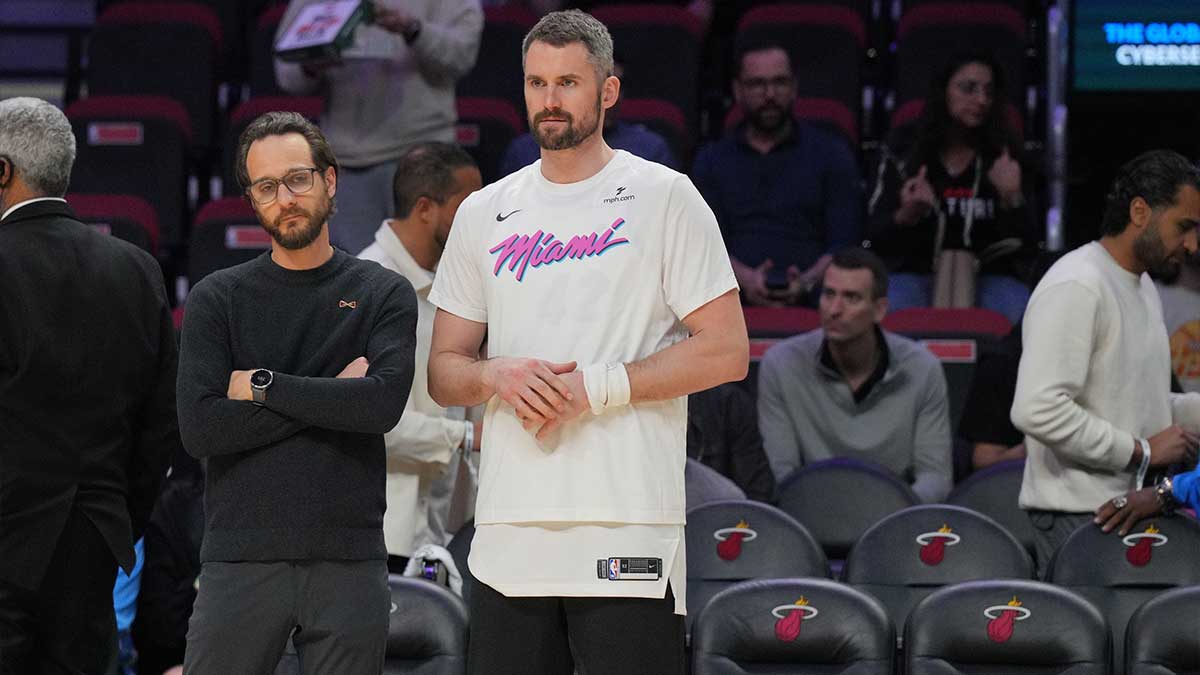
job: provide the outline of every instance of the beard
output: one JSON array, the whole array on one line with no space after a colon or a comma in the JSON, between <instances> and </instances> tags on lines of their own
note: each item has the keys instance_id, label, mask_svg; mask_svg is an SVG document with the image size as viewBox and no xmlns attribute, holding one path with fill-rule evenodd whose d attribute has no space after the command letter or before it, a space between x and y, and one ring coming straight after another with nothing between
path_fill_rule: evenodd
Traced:
<instances>
[{"instance_id":1,"label":"beard","mask_svg":"<svg viewBox=\"0 0 1200 675\"><path fill-rule=\"evenodd\" d=\"M749 125L759 132L769 134L777 132L788 123L789 117L786 110L781 106L773 102L767 102L756 108L747 112L746 118Z\"/></svg>"},{"instance_id":2,"label":"beard","mask_svg":"<svg viewBox=\"0 0 1200 675\"><path fill-rule=\"evenodd\" d=\"M1167 254L1165 246L1158 232L1158 219L1154 218L1146 229L1134 241L1133 248L1135 256L1142 265L1151 275L1161 278L1170 278L1179 275L1181 262Z\"/></svg>"},{"instance_id":3,"label":"beard","mask_svg":"<svg viewBox=\"0 0 1200 675\"><path fill-rule=\"evenodd\" d=\"M601 100L598 95L593 113L590 117L584 117L579 127L575 126L574 116L563 110L553 112L544 110L534 115L530 122L531 134L535 141L542 149L554 151L570 149L579 145L588 138L595 134L598 128L601 108ZM543 131L539 124L547 118L562 119L565 123L565 129L557 133Z\"/></svg>"},{"instance_id":4,"label":"beard","mask_svg":"<svg viewBox=\"0 0 1200 675\"><path fill-rule=\"evenodd\" d=\"M278 214L272 222L268 223L259 215L260 223L278 245L287 250L297 250L302 249L311 244L319 235L323 226L332 210L332 204L329 196L325 195L318 203L315 209L311 213L303 208L299 204L295 204ZM294 225L284 232L282 224L284 220L293 216L302 216L301 224Z\"/></svg>"}]
</instances>

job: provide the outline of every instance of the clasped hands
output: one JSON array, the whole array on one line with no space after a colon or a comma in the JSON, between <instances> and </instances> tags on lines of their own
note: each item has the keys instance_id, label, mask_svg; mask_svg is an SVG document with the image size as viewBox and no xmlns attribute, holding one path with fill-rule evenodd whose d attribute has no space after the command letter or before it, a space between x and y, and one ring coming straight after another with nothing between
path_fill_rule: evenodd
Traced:
<instances>
[{"instance_id":1,"label":"clasped hands","mask_svg":"<svg viewBox=\"0 0 1200 675\"><path fill-rule=\"evenodd\" d=\"M590 409L582 372L576 369L576 362L557 363L532 358L494 358L485 362L482 376L483 384L498 395L506 403L512 406L524 429L534 434L539 441L543 441L559 427Z\"/></svg>"}]
</instances>

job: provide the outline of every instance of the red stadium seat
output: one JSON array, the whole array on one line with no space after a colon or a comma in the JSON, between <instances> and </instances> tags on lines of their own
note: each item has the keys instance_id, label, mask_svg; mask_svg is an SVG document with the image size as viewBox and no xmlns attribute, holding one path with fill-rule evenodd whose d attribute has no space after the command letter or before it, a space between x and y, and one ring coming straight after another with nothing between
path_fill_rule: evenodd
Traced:
<instances>
[{"instance_id":1,"label":"red stadium seat","mask_svg":"<svg viewBox=\"0 0 1200 675\"><path fill-rule=\"evenodd\" d=\"M797 119L815 124L843 138L850 146L853 152L857 153L859 140L859 130L855 114L840 101L833 99L797 98L793 106L793 114ZM729 130L741 123L744 114L739 105L734 104L729 110L725 118L724 127Z\"/></svg>"},{"instance_id":2,"label":"red stadium seat","mask_svg":"<svg viewBox=\"0 0 1200 675\"><path fill-rule=\"evenodd\" d=\"M682 7L651 4L618 4L594 8L592 14L607 26L613 37L615 50L621 55L625 68L622 90L629 98L657 98L669 101L678 107L686 117L689 129L695 130L697 123L701 47L704 37L700 20Z\"/></svg>"},{"instance_id":3,"label":"red stadium seat","mask_svg":"<svg viewBox=\"0 0 1200 675\"><path fill-rule=\"evenodd\" d=\"M623 122L641 124L663 136L676 159L685 167L691 150L691 137L686 116L674 103L660 99L622 98L617 116Z\"/></svg>"},{"instance_id":4,"label":"red stadium seat","mask_svg":"<svg viewBox=\"0 0 1200 675\"><path fill-rule=\"evenodd\" d=\"M507 100L518 110L524 110L522 50L523 39L538 19L530 10L519 4L485 7L485 21L480 43L479 54L475 66L457 82L456 89L459 96L469 98L497 98Z\"/></svg>"},{"instance_id":5,"label":"red stadium seat","mask_svg":"<svg viewBox=\"0 0 1200 675\"><path fill-rule=\"evenodd\" d=\"M157 216L154 207L142 198L132 195L106 194L89 194L71 193L66 196L66 200L79 219L103 232L132 243L155 255L158 251L159 229Z\"/></svg>"},{"instance_id":6,"label":"red stadium seat","mask_svg":"<svg viewBox=\"0 0 1200 675\"><path fill-rule=\"evenodd\" d=\"M251 97L276 96L285 94L275 80L274 65L274 49L275 35L286 9L286 5L280 4L266 8L257 18L248 52L250 63L249 81Z\"/></svg>"},{"instance_id":7,"label":"red stadium seat","mask_svg":"<svg viewBox=\"0 0 1200 675\"><path fill-rule=\"evenodd\" d=\"M155 209L160 230L160 245L174 247L182 244L184 236L187 150L192 138L191 121L184 107L171 98L145 96L89 97L71 104L65 112L72 125L77 145L77 157L72 176L71 190L78 193L135 195L150 203Z\"/></svg>"},{"instance_id":8,"label":"red stadium seat","mask_svg":"<svg viewBox=\"0 0 1200 675\"><path fill-rule=\"evenodd\" d=\"M510 142L525 131L525 122L515 107L508 100L497 98L457 98L458 123L456 129L456 140L478 163L485 186L499 178L500 165Z\"/></svg>"},{"instance_id":9,"label":"red stadium seat","mask_svg":"<svg viewBox=\"0 0 1200 675\"><path fill-rule=\"evenodd\" d=\"M216 63L222 51L223 39L219 18L208 6L192 2L139 2L113 4L100 15L90 37L88 51L88 91L90 96L109 95L150 95L170 97L180 102L188 112L194 130L193 143L200 149L208 149L213 142L216 111Z\"/></svg>"},{"instance_id":10,"label":"red stadium seat","mask_svg":"<svg viewBox=\"0 0 1200 675\"><path fill-rule=\"evenodd\" d=\"M775 4L754 8L743 16L738 27L738 40L764 40L776 42L788 50L797 84L797 94L804 99L833 99L850 111L853 131L847 136L857 138L862 105L861 71L867 48L867 32L863 17L859 12L849 7L832 4Z\"/></svg>"},{"instance_id":11,"label":"red stadium seat","mask_svg":"<svg viewBox=\"0 0 1200 675\"><path fill-rule=\"evenodd\" d=\"M269 234L261 227L251 206L245 198L225 198L208 202L200 210L195 219L189 243L188 258L188 277L192 287L209 273L251 260L270 248L271 242Z\"/></svg>"}]
</instances>

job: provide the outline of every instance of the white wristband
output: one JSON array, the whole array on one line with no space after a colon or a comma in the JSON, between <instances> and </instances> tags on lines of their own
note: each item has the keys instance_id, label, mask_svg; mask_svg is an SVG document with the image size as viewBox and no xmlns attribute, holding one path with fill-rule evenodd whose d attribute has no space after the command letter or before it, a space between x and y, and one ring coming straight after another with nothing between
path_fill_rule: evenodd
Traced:
<instances>
[{"instance_id":1,"label":"white wristband","mask_svg":"<svg viewBox=\"0 0 1200 675\"><path fill-rule=\"evenodd\" d=\"M624 364L618 363L605 364L601 363L587 366L583 370L584 384L591 410L594 415L602 415L605 410L629 404L631 394L629 380Z\"/></svg>"},{"instance_id":2,"label":"white wristband","mask_svg":"<svg viewBox=\"0 0 1200 675\"><path fill-rule=\"evenodd\" d=\"M1136 473L1135 485L1135 490L1141 490L1150 465L1151 456L1150 445L1147 439L1138 438L1137 440L1142 450L1143 455L1138 469Z\"/></svg>"},{"instance_id":3,"label":"white wristband","mask_svg":"<svg viewBox=\"0 0 1200 675\"><path fill-rule=\"evenodd\" d=\"M474 450L474 423L470 421L465 421L465 432L462 447L465 452L469 452Z\"/></svg>"}]
</instances>

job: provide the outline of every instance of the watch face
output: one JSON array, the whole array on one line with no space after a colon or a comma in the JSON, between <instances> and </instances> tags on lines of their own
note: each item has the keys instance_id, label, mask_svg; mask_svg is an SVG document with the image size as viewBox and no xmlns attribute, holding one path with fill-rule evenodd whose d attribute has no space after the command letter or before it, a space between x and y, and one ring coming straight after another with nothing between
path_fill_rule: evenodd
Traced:
<instances>
[{"instance_id":1,"label":"watch face","mask_svg":"<svg viewBox=\"0 0 1200 675\"><path fill-rule=\"evenodd\" d=\"M272 376L269 371L260 369L253 372L250 379L252 386L258 387L266 387L272 382Z\"/></svg>"}]
</instances>

